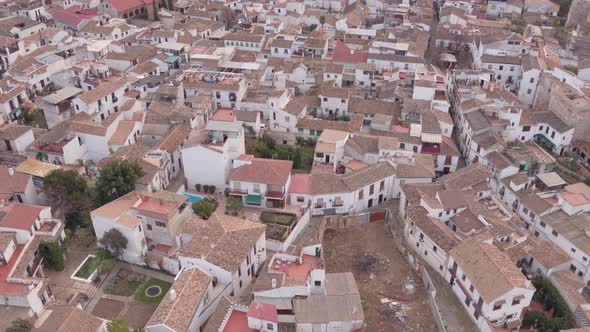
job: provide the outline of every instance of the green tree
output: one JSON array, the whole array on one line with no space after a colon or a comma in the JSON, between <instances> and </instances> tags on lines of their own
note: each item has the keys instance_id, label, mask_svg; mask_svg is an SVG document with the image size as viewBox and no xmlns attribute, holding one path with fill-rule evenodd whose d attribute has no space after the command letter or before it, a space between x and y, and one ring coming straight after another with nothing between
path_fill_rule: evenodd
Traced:
<instances>
[{"instance_id":1,"label":"green tree","mask_svg":"<svg viewBox=\"0 0 590 332\"><path fill-rule=\"evenodd\" d=\"M302 155L301 148L298 147L294 150L293 155L293 168L295 169L299 169L303 168L303 160Z\"/></svg>"},{"instance_id":2,"label":"green tree","mask_svg":"<svg viewBox=\"0 0 590 332\"><path fill-rule=\"evenodd\" d=\"M58 241L44 241L39 244L39 249L40 253L49 266L53 269L57 271L64 271L64 252L63 248Z\"/></svg>"},{"instance_id":3,"label":"green tree","mask_svg":"<svg viewBox=\"0 0 590 332\"><path fill-rule=\"evenodd\" d=\"M323 27L326 21L326 19L324 15L322 15L319 17L319 21L322 27Z\"/></svg>"},{"instance_id":4,"label":"green tree","mask_svg":"<svg viewBox=\"0 0 590 332\"><path fill-rule=\"evenodd\" d=\"M242 199L234 196L230 196L232 197L228 197L226 205L226 212L233 215L238 215L240 211L244 208L243 207Z\"/></svg>"},{"instance_id":5,"label":"green tree","mask_svg":"<svg viewBox=\"0 0 590 332\"><path fill-rule=\"evenodd\" d=\"M7 327L5 331L6 332L28 332L32 330L33 326L33 325L30 321L22 319L16 319L11 322L11 326Z\"/></svg>"},{"instance_id":6,"label":"green tree","mask_svg":"<svg viewBox=\"0 0 590 332\"><path fill-rule=\"evenodd\" d=\"M127 247L128 239L117 229L113 228L108 231L104 233L103 237L98 241L102 246L110 251L116 258L120 258L120 257L123 252Z\"/></svg>"},{"instance_id":7,"label":"green tree","mask_svg":"<svg viewBox=\"0 0 590 332\"><path fill-rule=\"evenodd\" d=\"M50 205L54 207L59 215L64 218L68 227L74 228L79 225L80 221L88 216L91 205L91 199L92 195L85 179L75 171L59 169L49 172L49 174L43 178L43 190L46 194L50 202Z\"/></svg>"},{"instance_id":8,"label":"green tree","mask_svg":"<svg viewBox=\"0 0 590 332\"><path fill-rule=\"evenodd\" d=\"M123 195L127 194L135 189L135 181L143 176L144 172L138 162L130 162L126 160L118 160L107 164L100 169L100 175L96 183L96 197L98 205L103 205L108 203Z\"/></svg>"},{"instance_id":9,"label":"green tree","mask_svg":"<svg viewBox=\"0 0 590 332\"><path fill-rule=\"evenodd\" d=\"M192 204L192 208L195 214L199 216L204 219L208 219L213 213L215 210L217 206L217 202L212 199L208 198L205 198L201 200Z\"/></svg>"},{"instance_id":10,"label":"green tree","mask_svg":"<svg viewBox=\"0 0 590 332\"><path fill-rule=\"evenodd\" d=\"M130 332L129 327L127 321L123 320L112 320L114 321L109 321L107 324L107 331L110 332Z\"/></svg>"}]
</instances>

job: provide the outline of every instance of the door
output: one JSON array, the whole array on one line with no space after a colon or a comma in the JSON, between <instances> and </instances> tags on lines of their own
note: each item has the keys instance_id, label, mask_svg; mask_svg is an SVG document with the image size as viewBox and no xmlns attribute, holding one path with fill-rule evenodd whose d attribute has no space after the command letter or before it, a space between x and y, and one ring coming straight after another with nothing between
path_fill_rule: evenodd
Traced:
<instances>
[{"instance_id":1,"label":"door","mask_svg":"<svg viewBox=\"0 0 590 332\"><path fill-rule=\"evenodd\" d=\"M369 199L368 202L368 208L371 208L373 205L373 199Z\"/></svg>"},{"instance_id":2,"label":"door","mask_svg":"<svg viewBox=\"0 0 590 332\"><path fill-rule=\"evenodd\" d=\"M329 164L330 162L330 155L326 154L325 157L325 163Z\"/></svg>"},{"instance_id":3,"label":"door","mask_svg":"<svg viewBox=\"0 0 590 332\"><path fill-rule=\"evenodd\" d=\"M383 194L380 194L378 198L378 202L379 204L383 202Z\"/></svg>"}]
</instances>

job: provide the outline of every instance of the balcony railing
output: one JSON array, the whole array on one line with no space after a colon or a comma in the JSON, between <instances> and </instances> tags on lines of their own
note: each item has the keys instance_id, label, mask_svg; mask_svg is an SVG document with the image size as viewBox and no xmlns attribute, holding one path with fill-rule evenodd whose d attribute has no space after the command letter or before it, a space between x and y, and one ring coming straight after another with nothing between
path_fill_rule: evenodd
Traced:
<instances>
[{"instance_id":1,"label":"balcony railing","mask_svg":"<svg viewBox=\"0 0 590 332\"><path fill-rule=\"evenodd\" d=\"M325 207L325 203L321 203L321 204L316 203L314 206L314 208L323 208Z\"/></svg>"},{"instance_id":2,"label":"balcony railing","mask_svg":"<svg viewBox=\"0 0 590 332\"><path fill-rule=\"evenodd\" d=\"M249 193L245 190L237 189L230 189L230 195L243 196L245 196Z\"/></svg>"},{"instance_id":3,"label":"balcony railing","mask_svg":"<svg viewBox=\"0 0 590 332\"><path fill-rule=\"evenodd\" d=\"M441 151L441 150L440 146L422 146L422 147L421 151L424 153L440 153Z\"/></svg>"},{"instance_id":4,"label":"balcony railing","mask_svg":"<svg viewBox=\"0 0 590 332\"><path fill-rule=\"evenodd\" d=\"M336 201L331 205L334 207L341 207L343 206L343 202L341 201Z\"/></svg>"},{"instance_id":5,"label":"balcony railing","mask_svg":"<svg viewBox=\"0 0 590 332\"><path fill-rule=\"evenodd\" d=\"M265 195L267 198L276 199L284 199L284 195L282 192L276 191L267 191Z\"/></svg>"}]
</instances>

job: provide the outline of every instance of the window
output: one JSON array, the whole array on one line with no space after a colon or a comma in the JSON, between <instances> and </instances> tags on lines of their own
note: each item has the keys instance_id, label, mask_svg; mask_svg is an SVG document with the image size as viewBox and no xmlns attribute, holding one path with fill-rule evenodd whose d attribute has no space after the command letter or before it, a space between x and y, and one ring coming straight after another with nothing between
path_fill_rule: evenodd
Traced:
<instances>
[{"instance_id":1,"label":"window","mask_svg":"<svg viewBox=\"0 0 590 332\"><path fill-rule=\"evenodd\" d=\"M574 253L576 253L576 249L575 248L571 248L571 252Z\"/></svg>"},{"instance_id":2,"label":"window","mask_svg":"<svg viewBox=\"0 0 590 332\"><path fill-rule=\"evenodd\" d=\"M514 71L515 67L516 66L510 66L510 71Z\"/></svg>"},{"instance_id":3,"label":"window","mask_svg":"<svg viewBox=\"0 0 590 332\"><path fill-rule=\"evenodd\" d=\"M469 290L472 294L474 290L474 286L472 284L469 289Z\"/></svg>"},{"instance_id":4,"label":"window","mask_svg":"<svg viewBox=\"0 0 590 332\"><path fill-rule=\"evenodd\" d=\"M527 94L531 94L532 93L532 89L527 89Z\"/></svg>"},{"instance_id":5,"label":"window","mask_svg":"<svg viewBox=\"0 0 590 332\"><path fill-rule=\"evenodd\" d=\"M271 332L274 328L274 325L271 323L267 323L267 330L271 330Z\"/></svg>"},{"instance_id":6,"label":"window","mask_svg":"<svg viewBox=\"0 0 590 332\"><path fill-rule=\"evenodd\" d=\"M383 179L380 183L380 186L379 191L383 191L384 189L384 187L385 183Z\"/></svg>"},{"instance_id":7,"label":"window","mask_svg":"<svg viewBox=\"0 0 590 332\"><path fill-rule=\"evenodd\" d=\"M238 276L241 277L241 267L239 267L238 270Z\"/></svg>"},{"instance_id":8,"label":"window","mask_svg":"<svg viewBox=\"0 0 590 332\"><path fill-rule=\"evenodd\" d=\"M534 78L530 78L529 82L532 83L534 83L535 78L534 80Z\"/></svg>"},{"instance_id":9,"label":"window","mask_svg":"<svg viewBox=\"0 0 590 332\"><path fill-rule=\"evenodd\" d=\"M152 230L152 226L153 225L149 224L147 225L147 229L151 231Z\"/></svg>"},{"instance_id":10,"label":"window","mask_svg":"<svg viewBox=\"0 0 590 332\"><path fill-rule=\"evenodd\" d=\"M553 229L552 234L553 236L558 237L558 232L554 230Z\"/></svg>"},{"instance_id":11,"label":"window","mask_svg":"<svg viewBox=\"0 0 590 332\"><path fill-rule=\"evenodd\" d=\"M442 212L440 212L439 215L439 217L442 217Z\"/></svg>"},{"instance_id":12,"label":"window","mask_svg":"<svg viewBox=\"0 0 590 332\"><path fill-rule=\"evenodd\" d=\"M499 70L503 70L504 68L503 64L502 66L501 64L499 67Z\"/></svg>"},{"instance_id":13,"label":"window","mask_svg":"<svg viewBox=\"0 0 590 332\"><path fill-rule=\"evenodd\" d=\"M405 149L405 143L400 143L400 149Z\"/></svg>"},{"instance_id":14,"label":"window","mask_svg":"<svg viewBox=\"0 0 590 332\"><path fill-rule=\"evenodd\" d=\"M523 126L523 132L529 132L531 128L530 126Z\"/></svg>"},{"instance_id":15,"label":"window","mask_svg":"<svg viewBox=\"0 0 590 332\"><path fill-rule=\"evenodd\" d=\"M466 280L466 276L464 273L462 276L462 281L465 281Z\"/></svg>"},{"instance_id":16,"label":"window","mask_svg":"<svg viewBox=\"0 0 590 332\"><path fill-rule=\"evenodd\" d=\"M442 272L443 270L443 265L439 265L439 268Z\"/></svg>"},{"instance_id":17,"label":"window","mask_svg":"<svg viewBox=\"0 0 590 332\"><path fill-rule=\"evenodd\" d=\"M493 312L494 311L501 309L502 305L500 304L495 304L493 308Z\"/></svg>"},{"instance_id":18,"label":"window","mask_svg":"<svg viewBox=\"0 0 590 332\"><path fill-rule=\"evenodd\" d=\"M437 247L435 246L433 246L433 251L436 252L437 252Z\"/></svg>"},{"instance_id":19,"label":"window","mask_svg":"<svg viewBox=\"0 0 590 332\"><path fill-rule=\"evenodd\" d=\"M327 102L328 100L325 96L323 99L324 102Z\"/></svg>"},{"instance_id":20,"label":"window","mask_svg":"<svg viewBox=\"0 0 590 332\"><path fill-rule=\"evenodd\" d=\"M512 306L520 304L520 299L515 299L517 298L513 299L512 304Z\"/></svg>"},{"instance_id":21,"label":"window","mask_svg":"<svg viewBox=\"0 0 590 332\"><path fill-rule=\"evenodd\" d=\"M571 264L569 269L570 271L575 273L577 269L573 264Z\"/></svg>"},{"instance_id":22,"label":"window","mask_svg":"<svg viewBox=\"0 0 590 332\"><path fill-rule=\"evenodd\" d=\"M304 197L300 196L297 196L297 202L304 202L305 201Z\"/></svg>"},{"instance_id":23,"label":"window","mask_svg":"<svg viewBox=\"0 0 590 332\"><path fill-rule=\"evenodd\" d=\"M541 227L545 228L546 224L545 222L541 221L540 224Z\"/></svg>"},{"instance_id":24,"label":"window","mask_svg":"<svg viewBox=\"0 0 590 332\"><path fill-rule=\"evenodd\" d=\"M155 222L156 226L161 227L166 227L166 224L162 222L158 221Z\"/></svg>"},{"instance_id":25,"label":"window","mask_svg":"<svg viewBox=\"0 0 590 332\"><path fill-rule=\"evenodd\" d=\"M345 99L341 99L341 103L345 103Z\"/></svg>"},{"instance_id":26,"label":"window","mask_svg":"<svg viewBox=\"0 0 590 332\"><path fill-rule=\"evenodd\" d=\"M418 147L417 146L413 146L413 152L417 152L416 153L418 152Z\"/></svg>"},{"instance_id":27,"label":"window","mask_svg":"<svg viewBox=\"0 0 590 332\"><path fill-rule=\"evenodd\" d=\"M360 189L362 190L359 190L358 198L359 200L363 199L364 195L364 190Z\"/></svg>"},{"instance_id":28,"label":"window","mask_svg":"<svg viewBox=\"0 0 590 332\"><path fill-rule=\"evenodd\" d=\"M372 195L374 192L374 185L371 185L369 189L369 195Z\"/></svg>"},{"instance_id":29,"label":"window","mask_svg":"<svg viewBox=\"0 0 590 332\"><path fill-rule=\"evenodd\" d=\"M582 256L583 261L586 262L588 261L588 258L584 256L583 258Z\"/></svg>"}]
</instances>

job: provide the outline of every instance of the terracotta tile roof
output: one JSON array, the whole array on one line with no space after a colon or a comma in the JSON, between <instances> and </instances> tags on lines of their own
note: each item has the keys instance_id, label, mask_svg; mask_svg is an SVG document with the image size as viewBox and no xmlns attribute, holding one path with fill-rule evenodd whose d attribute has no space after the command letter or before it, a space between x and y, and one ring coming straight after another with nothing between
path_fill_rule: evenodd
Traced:
<instances>
[{"instance_id":1,"label":"terracotta tile roof","mask_svg":"<svg viewBox=\"0 0 590 332\"><path fill-rule=\"evenodd\" d=\"M161 150L167 151L168 153L172 154L178 149L180 149L182 144L188 139L191 129L188 125L181 124L174 127L166 136L162 138L158 147Z\"/></svg>"},{"instance_id":2,"label":"terracotta tile roof","mask_svg":"<svg viewBox=\"0 0 590 332\"><path fill-rule=\"evenodd\" d=\"M86 331L93 332L98 330L105 322L105 321L87 312L77 308L74 308L57 331L58 332L71 332Z\"/></svg>"},{"instance_id":3,"label":"terracotta tile roof","mask_svg":"<svg viewBox=\"0 0 590 332\"><path fill-rule=\"evenodd\" d=\"M331 129L350 132L351 133L360 132L362 128L363 115L357 114L353 114L350 119L350 121L336 121L320 119L309 117L299 118L297 122L297 127L299 128L319 130Z\"/></svg>"},{"instance_id":4,"label":"terracotta tile roof","mask_svg":"<svg viewBox=\"0 0 590 332\"><path fill-rule=\"evenodd\" d=\"M231 170L229 178L230 181L236 181L257 183L266 184L285 185L287 182L291 173L293 162L285 160L266 159L260 158L255 158L251 160L251 164L238 167Z\"/></svg>"},{"instance_id":5,"label":"terracotta tile roof","mask_svg":"<svg viewBox=\"0 0 590 332\"><path fill-rule=\"evenodd\" d=\"M6 193L10 194L15 193L24 193L28 184L32 179L31 175L25 174L17 171L13 169L13 175L10 175L10 167L5 165L0 165L0 193Z\"/></svg>"},{"instance_id":6,"label":"terracotta tile roof","mask_svg":"<svg viewBox=\"0 0 590 332\"><path fill-rule=\"evenodd\" d=\"M138 8L145 6L149 2L145 0L144 1L140 0L108 0L108 4L109 3L120 13L126 12L133 9Z\"/></svg>"},{"instance_id":7,"label":"terracotta tile roof","mask_svg":"<svg viewBox=\"0 0 590 332\"><path fill-rule=\"evenodd\" d=\"M180 233L190 239L182 244L178 254L180 257L202 258L208 262L217 266L229 272L234 273L255 247L258 240L265 232L265 225L239 218L225 215L222 213L214 213L208 220L204 220L197 218L185 222Z\"/></svg>"},{"instance_id":8,"label":"terracotta tile roof","mask_svg":"<svg viewBox=\"0 0 590 332\"><path fill-rule=\"evenodd\" d=\"M534 288L522 273L510 259L508 255L500 250L497 246L483 242L477 238L470 238L464 240L456 247L451 250L450 254L458 264L486 303L492 303L499 297L516 288L534 290Z\"/></svg>"},{"instance_id":9,"label":"terracotta tile roof","mask_svg":"<svg viewBox=\"0 0 590 332\"><path fill-rule=\"evenodd\" d=\"M483 182L487 182L487 179L491 176L491 172L479 163L474 163L458 170L454 173L445 175L439 178L438 182L442 183L449 188L462 190L467 189L478 184Z\"/></svg>"},{"instance_id":10,"label":"terracotta tile roof","mask_svg":"<svg viewBox=\"0 0 590 332\"><path fill-rule=\"evenodd\" d=\"M278 318L277 309L276 305L254 301L250 305L248 312L248 316L257 319L278 323Z\"/></svg>"},{"instance_id":11,"label":"terracotta tile roof","mask_svg":"<svg viewBox=\"0 0 590 332\"><path fill-rule=\"evenodd\" d=\"M292 175L291 186L290 184L289 193L294 194L311 194L311 175L306 173L296 173Z\"/></svg>"},{"instance_id":12,"label":"terracotta tile roof","mask_svg":"<svg viewBox=\"0 0 590 332\"><path fill-rule=\"evenodd\" d=\"M43 209L48 207L16 203L8 208L7 213L0 223L0 227L10 228L22 230L30 230L33 225L39 216L39 215Z\"/></svg>"},{"instance_id":13,"label":"terracotta tile roof","mask_svg":"<svg viewBox=\"0 0 590 332\"><path fill-rule=\"evenodd\" d=\"M348 47L342 42L340 40L336 40L333 55L333 62L356 63L367 63L368 53L366 52L361 52L353 50Z\"/></svg>"},{"instance_id":14,"label":"terracotta tile roof","mask_svg":"<svg viewBox=\"0 0 590 332\"><path fill-rule=\"evenodd\" d=\"M396 169L387 162L383 162L368 166L344 175L337 175L332 173L326 174L316 174L312 173L311 178L311 192L314 194L341 193L347 193L355 191L368 185L379 181L394 174Z\"/></svg>"},{"instance_id":15,"label":"terracotta tile roof","mask_svg":"<svg viewBox=\"0 0 590 332\"><path fill-rule=\"evenodd\" d=\"M196 312L213 278L208 274L197 267L187 269L183 269L177 277L167 294L154 312L146 325L148 327L163 325L174 331L188 331L190 325L197 313ZM172 293L176 294L173 297Z\"/></svg>"},{"instance_id":16,"label":"terracotta tile roof","mask_svg":"<svg viewBox=\"0 0 590 332\"><path fill-rule=\"evenodd\" d=\"M82 101L87 104L95 102L111 93L116 91L125 87L135 80L134 78L127 77L129 78L122 78L118 80L110 81L103 83L94 89L83 94L78 97Z\"/></svg>"},{"instance_id":17,"label":"terracotta tile roof","mask_svg":"<svg viewBox=\"0 0 590 332\"><path fill-rule=\"evenodd\" d=\"M136 121L131 121L123 120L119 122L119 123L115 131L109 140L107 144L120 145L124 145L127 139L133 134L133 130L135 127Z\"/></svg>"}]
</instances>

